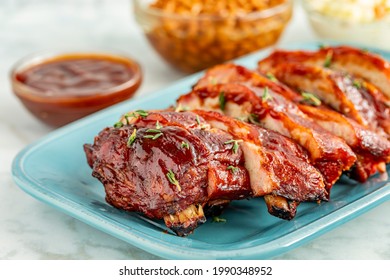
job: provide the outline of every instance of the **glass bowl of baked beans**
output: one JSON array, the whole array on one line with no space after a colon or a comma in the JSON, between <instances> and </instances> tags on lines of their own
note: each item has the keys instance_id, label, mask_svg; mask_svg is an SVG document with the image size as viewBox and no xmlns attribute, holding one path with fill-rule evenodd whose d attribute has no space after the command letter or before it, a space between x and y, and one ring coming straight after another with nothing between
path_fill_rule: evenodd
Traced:
<instances>
[{"instance_id":1,"label":"glass bowl of baked beans","mask_svg":"<svg viewBox=\"0 0 390 280\"><path fill-rule=\"evenodd\" d=\"M136 19L150 43L159 54L173 67L187 73L193 73L275 44L283 32L291 17L293 6L292 0L216 0L212 1L206 0L133 0Z\"/></svg>"}]
</instances>

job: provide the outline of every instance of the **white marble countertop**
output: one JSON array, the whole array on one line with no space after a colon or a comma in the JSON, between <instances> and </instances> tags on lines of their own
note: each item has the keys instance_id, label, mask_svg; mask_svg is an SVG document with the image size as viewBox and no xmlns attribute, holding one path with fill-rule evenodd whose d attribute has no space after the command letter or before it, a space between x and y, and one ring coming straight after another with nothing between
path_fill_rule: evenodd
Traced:
<instances>
[{"instance_id":1,"label":"white marble countertop","mask_svg":"<svg viewBox=\"0 0 390 280\"><path fill-rule=\"evenodd\" d=\"M80 0L60 1L38 0L32 1L6 0L0 2L0 259L156 259L157 257L102 232L51 208L29 196L18 188L11 176L11 164L14 157L22 148L52 131L32 117L12 94L9 81L9 71L15 61L30 53L47 49L86 48L111 49L123 51L137 58L143 67L145 78L143 85L137 94L141 96L171 83L184 75L172 70L155 54L143 37L132 16L130 0ZM386 202L357 218L292 251L278 257L278 259L390 259L390 202ZM314 40L315 36L312 32L301 9L297 6L291 23L280 41L281 44Z\"/></svg>"}]
</instances>

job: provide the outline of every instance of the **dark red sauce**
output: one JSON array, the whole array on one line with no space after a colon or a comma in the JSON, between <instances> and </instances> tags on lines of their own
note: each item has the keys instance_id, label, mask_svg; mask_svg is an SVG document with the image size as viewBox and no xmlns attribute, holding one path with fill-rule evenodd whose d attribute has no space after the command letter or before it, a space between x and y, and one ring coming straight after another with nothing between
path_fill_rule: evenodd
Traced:
<instances>
[{"instance_id":1,"label":"dark red sauce","mask_svg":"<svg viewBox=\"0 0 390 280\"><path fill-rule=\"evenodd\" d=\"M118 62L100 58L84 58L80 59L72 59L49 62L32 67L22 72L16 74L16 79L21 82L50 96L78 96L93 95L99 92L103 92L124 83L132 78L134 74L133 69L127 65Z\"/></svg>"},{"instance_id":2,"label":"dark red sauce","mask_svg":"<svg viewBox=\"0 0 390 280\"><path fill-rule=\"evenodd\" d=\"M12 75L14 91L24 104L33 114L46 123L53 126L60 126L131 97L139 86L141 81L141 74L139 66L131 60L120 56L97 54L69 54L54 57L20 70L16 69Z\"/></svg>"}]
</instances>

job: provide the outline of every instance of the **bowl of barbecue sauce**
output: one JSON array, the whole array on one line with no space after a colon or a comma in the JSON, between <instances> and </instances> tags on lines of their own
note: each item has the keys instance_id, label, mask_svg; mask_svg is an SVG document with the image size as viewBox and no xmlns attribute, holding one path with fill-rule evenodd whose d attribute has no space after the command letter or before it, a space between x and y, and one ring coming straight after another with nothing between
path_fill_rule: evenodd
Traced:
<instances>
[{"instance_id":1,"label":"bowl of barbecue sauce","mask_svg":"<svg viewBox=\"0 0 390 280\"><path fill-rule=\"evenodd\" d=\"M15 94L32 114L45 123L53 127L59 127L107 107L131 98L139 87L142 80L142 73L139 64L129 57L115 54L83 52L75 52L71 53L34 55L23 59L17 63L11 71L12 88Z\"/></svg>"}]
</instances>

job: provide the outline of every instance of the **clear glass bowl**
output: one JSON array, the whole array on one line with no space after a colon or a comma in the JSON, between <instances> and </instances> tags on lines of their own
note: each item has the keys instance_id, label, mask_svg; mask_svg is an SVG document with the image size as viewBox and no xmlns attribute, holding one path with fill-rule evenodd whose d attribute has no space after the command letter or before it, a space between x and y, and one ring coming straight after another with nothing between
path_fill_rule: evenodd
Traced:
<instances>
[{"instance_id":1,"label":"clear glass bowl","mask_svg":"<svg viewBox=\"0 0 390 280\"><path fill-rule=\"evenodd\" d=\"M292 1L288 0L283 3L266 10L246 14L221 16L202 14L195 16L164 12L163 10L149 7L152 1L142 0L134 0L134 10L137 21L151 44L155 49L166 61L179 70L189 73L195 72L271 45L275 44L284 30L292 15Z\"/></svg>"},{"instance_id":2,"label":"clear glass bowl","mask_svg":"<svg viewBox=\"0 0 390 280\"><path fill-rule=\"evenodd\" d=\"M314 10L308 1L304 0L303 5L308 17L310 23L313 29L321 38L335 41L339 41L347 43L357 43L369 46L390 50L390 18L388 17L383 19L370 22L362 22L343 20L339 18L326 15L318 11Z\"/></svg>"}]
</instances>

